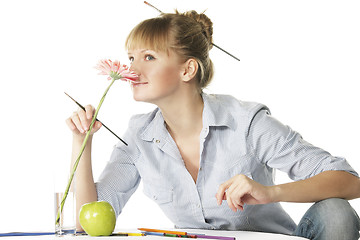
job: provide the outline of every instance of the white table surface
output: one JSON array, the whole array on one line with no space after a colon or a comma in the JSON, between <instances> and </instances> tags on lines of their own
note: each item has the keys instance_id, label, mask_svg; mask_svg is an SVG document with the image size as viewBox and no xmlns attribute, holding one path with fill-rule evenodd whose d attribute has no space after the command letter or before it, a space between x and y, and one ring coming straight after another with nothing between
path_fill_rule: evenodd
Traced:
<instances>
[{"instance_id":1,"label":"white table surface","mask_svg":"<svg viewBox=\"0 0 360 240\"><path fill-rule=\"evenodd\" d=\"M279 234L261 233L257 232L235 231L223 231L209 230L187 229L182 230L180 229L172 229L178 231L184 231L186 232L203 234L215 236L225 236L234 237L238 240L297 240L306 239L304 238L291 236ZM25 236L21 237L1 237L1 240L27 240L44 239L42 240L49 239L55 239L59 240L66 239L92 239L97 238L101 239L122 240L130 240L134 239L149 240L165 240L180 239L184 240L184 238L179 238L160 236L114 236L100 237L80 236L66 237L44 236ZM121 229L114 232L139 232L136 230L121 230ZM200 240L206 240L205 238Z\"/></svg>"}]
</instances>

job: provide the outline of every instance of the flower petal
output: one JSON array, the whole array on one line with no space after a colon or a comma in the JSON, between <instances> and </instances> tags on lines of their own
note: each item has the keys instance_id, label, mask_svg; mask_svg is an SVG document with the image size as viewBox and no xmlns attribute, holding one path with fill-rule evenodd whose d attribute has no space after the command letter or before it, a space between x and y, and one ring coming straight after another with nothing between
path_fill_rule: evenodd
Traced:
<instances>
[{"instance_id":1,"label":"flower petal","mask_svg":"<svg viewBox=\"0 0 360 240\"><path fill-rule=\"evenodd\" d=\"M134 72L129 70L129 67L123 64L122 66L120 63L121 62L117 60L113 61L109 60L111 59L104 59L99 61L95 68L100 71L98 74L103 75L109 75L108 80L114 79L116 80L120 79L124 81L127 81L134 82L138 80L138 75Z\"/></svg>"}]
</instances>

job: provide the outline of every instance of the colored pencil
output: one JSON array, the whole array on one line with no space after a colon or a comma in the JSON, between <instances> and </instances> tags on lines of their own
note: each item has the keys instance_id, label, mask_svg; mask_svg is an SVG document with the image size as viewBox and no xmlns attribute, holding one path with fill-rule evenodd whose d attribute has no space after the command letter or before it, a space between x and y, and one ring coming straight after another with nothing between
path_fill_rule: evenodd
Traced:
<instances>
[{"instance_id":1,"label":"colored pencil","mask_svg":"<svg viewBox=\"0 0 360 240\"><path fill-rule=\"evenodd\" d=\"M235 237L215 236L203 234L197 234L195 233L189 234L186 232L177 231L165 230L156 229L142 228L138 228L138 230L146 232L145 233L145 235L153 235L170 237L174 237L193 238L214 239L223 240L236 240L236 238Z\"/></svg>"},{"instance_id":2,"label":"colored pencil","mask_svg":"<svg viewBox=\"0 0 360 240\"><path fill-rule=\"evenodd\" d=\"M163 236L165 235L165 233L155 232L142 232L146 235L144 236L148 235Z\"/></svg>"},{"instance_id":3,"label":"colored pencil","mask_svg":"<svg viewBox=\"0 0 360 240\"><path fill-rule=\"evenodd\" d=\"M234 237L216 236L204 235L196 235L198 239L199 238L210 239L226 240L236 240L236 238Z\"/></svg>"},{"instance_id":4,"label":"colored pencil","mask_svg":"<svg viewBox=\"0 0 360 240\"><path fill-rule=\"evenodd\" d=\"M112 235L119 236L145 236L145 234L143 233L131 233L121 232L117 232L119 233L115 233Z\"/></svg>"},{"instance_id":5,"label":"colored pencil","mask_svg":"<svg viewBox=\"0 0 360 240\"><path fill-rule=\"evenodd\" d=\"M17 236L38 236L49 235L53 235L56 233L52 232L10 232L6 233L0 233L0 237L4 237Z\"/></svg>"},{"instance_id":6,"label":"colored pencil","mask_svg":"<svg viewBox=\"0 0 360 240\"><path fill-rule=\"evenodd\" d=\"M142 228L138 228L138 230L146 232L154 232L161 233L172 234L183 235L187 235L187 233L185 232L178 231L164 230L156 229Z\"/></svg>"}]
</instances>

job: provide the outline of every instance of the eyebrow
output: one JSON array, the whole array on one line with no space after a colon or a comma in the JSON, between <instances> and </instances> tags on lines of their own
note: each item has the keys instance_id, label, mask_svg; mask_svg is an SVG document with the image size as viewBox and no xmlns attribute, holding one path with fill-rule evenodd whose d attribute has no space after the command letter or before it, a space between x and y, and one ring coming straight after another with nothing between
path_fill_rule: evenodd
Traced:
<instances>
[{"instance_id":1,"label":"eyebrow","mask_svg":"<svg viewBox=\"0 0 360 240\"><path fill-rule=\"evenodd\" d=\"M139 52L141 53L148 51L151 51L156 52L154 50L148 49L144 49ZM132 54L132 52L128 51L128 55Z\"/></svg>"}]
</instances>

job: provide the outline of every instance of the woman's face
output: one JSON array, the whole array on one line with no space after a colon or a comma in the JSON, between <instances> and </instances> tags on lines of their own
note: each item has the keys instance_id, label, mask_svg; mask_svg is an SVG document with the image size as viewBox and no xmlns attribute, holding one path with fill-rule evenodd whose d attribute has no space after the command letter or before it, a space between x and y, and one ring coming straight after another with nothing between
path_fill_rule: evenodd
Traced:
<instances>
[{"instance_id":1,"label":"woman's face","mask_svg":"<svg viewBox=\"0 0 360 240\"><path fill-rule=\"evenodd\" d=\"M168 52L156 51L144 48L142 49L133 49L128 52L128 54L131 64L130 69L139 75L139 82L132 84L133 96L136 101L142 101L157 104L164 100L169 100L172 95L178 90L181 83L181 64L177 54L171 51Z\"/></svg>"}]
</instances>

